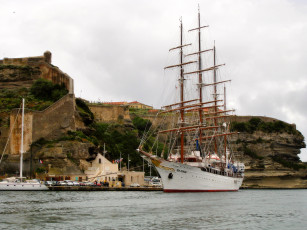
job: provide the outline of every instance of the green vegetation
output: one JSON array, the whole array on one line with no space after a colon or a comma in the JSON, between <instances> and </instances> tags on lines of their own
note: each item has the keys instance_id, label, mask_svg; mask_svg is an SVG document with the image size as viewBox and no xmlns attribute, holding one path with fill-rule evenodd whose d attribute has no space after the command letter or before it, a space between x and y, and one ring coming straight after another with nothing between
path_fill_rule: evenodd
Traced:
<instances>
[{"instance_id":1,"label":"green vegetation","mask_svg":"<svg viewBox=\"0 0 307 230\"><path fill-rule=\"evenodd\" d=\"M25 70L29 70L29 71L33 69L32 67L28 66L11 65L0 65L0 70L7 69L16 69Z\"/></svg>"},{"instance_id":2,"label":"green vegetation","mask_svg":"<svg viewBox=\"0 0 307 230\"><path fill-rule=\"evenodd\" d=\"M43 167L40 167L36 168L35 172L38 174L41 174L46 172L46 169Z\"/></svg>"},{"instance_id":3,"label":"green vegetation","mask_svg":"<svg viewBox=\"0 0 307 230\"><path fill-rule=\"evenodd\" d=\"M153 136L147 140L143 147L145 151L151 152L154 154L161 156L162 152L163 154L163 156L166 160L168 151L167 148L160 142L156 142L154 136ZM142 117L137 116L132 119L133 124L138 130L139 138L142 138L145 131L149 131L147 130L152 126L152 122L150 120L141 118Z\"/></svg>"},{"instance_id":4,"label":"green vegetation","mask_svg":"<svg viewBox=\"0 0 307 230\"><path fill-rule=\"evenodd\" d=\"M26 88L10 89L0 89L0 116L1 118L0 123L0 127L7 126L9 125L9 115L12 109L19 108L21 107L22 98L25 98L25 108L33 110L41 111L47 108L51 105L57 100L64 96L68 92L62 84L62 86L54 84L52 82L42 79L38 79L34 83L30 89Z\"/></svg>"},{"instance_id":5,"label":"green vegetation","mask_svg":"<svg viewBox=\"0 0 307 230\"><path fill-rule=\"evenodd\" d=\"M39 99L45 101L50 101L54 102L58 100L62 97L68 93L68 90L66 89L64 84L60 85L58 84L54 84L50 81L45 79L37 79L31 87L30 91L33 96L37 99Z\"/></svg>"},{"instance_id":6,"label":"green vegetation","mask_svg":"<svg viewBox=\"0 0 307 230\"><path fill-rule=\"evenodd\" d=\"M150 152L155 155L160 156L163 152L163 156L165 160L167 158L168 148L165 146L160 142L156 142L155 139L156 141L155 137L152 137L148 139L144 145L143 148L145 151Z\"/></svg>"},{"instance_id":7,"label":"green vegetation","mask_svg":"<svg viewBox=\"0 0 307 230\"><path fill-rule=\"evenodd\" d=\"M139 126L139 129L130 124L100 123L93 123L86 129L81 131L74 131L76 132L69 131L65 136L53 141L48 141L42 138L41 138L32 145L49 147L61 141L68 141L91 142L96 146L94 152L98 152L103 153L104 143L107 151L106 156L109 160L120 159L120 154L123 159L122 163L122 167L127 166L128 155L129 155L130 165L130 170L142 170L143 159L141 158L139 153L136 150L140 142L140 138L138 137L138 133L143 130L143 126ZM69 160L74 161L72 156L67 156ZM148 171L148 164L145 165L145 170Z\"/></svg>"},{"instance_id":8,"label":"green vegetation","mask_svg":"<svg viewBox=\"0 0 307 230\"><path fill-rule=\"evenodd\" d=\"M258 164L258 168L261 169L265 169L265 165L263 161L259 161Z\"/></svg>"},{"instance_id":9,"label":"green vegetation","mask_svg":"<svg viewBox=\"0 0 307 230\"><path fill-rule=\"evenodd\" d=\"M76 165L80 165L79 164L78 160L74 158L71 154L72 153L67 153L67 158Z\"/></svg>"},{"instance_id":10,"label":"green vegetation","mask_svg":"<svg viewBox=\"0 0 307 230\"><path fill-rule=\"evenodd\" d=\"M81 99L77 98L76 101L77 109L85 125L89 125L93 123L94 121L94 116L93 114L85 102Z\"/></svg>"},{"instance_id":11,"label":"green vegetation","mask_svg":"<svg viewBox=\"0 0 307 230\"><path fill-rule=\"evenodd\" d=\"M20 76L23 80L27 79L31 79L31 75L32 76L39 73L40 71L40 70L34 67L29 66L11 65L0 65L0 70L12 70L10 74L8 75L11 77L15 77L19 75L20 75L19 78ZM8 79L2 78L1 81L5 82L7 81L11 81Z\"/></svg>"},{"instance_id":12,"label":"green vegetation","mask_svg":"<svg viewBox=\"0 0 307 230\"><path fill-rule=\"evenodd\" d=\"M134 126L138 129L139 133L139 137L142 137L144 132L150 128L152 124L152 122L150 120L141 118L142 117L137 116L132 119L132 121Z\"/></svg>"},{"instance_id":13,"label":"green vegetation","mask_svg":"<svg viewBox=\"0 0 307 230\"><path fill-rule=\"evenodd\" d=\"M133 108L129 108L129 111L130 115L142 116L143 115L148 115L148 113L149 109L143 109Z\"/></svg>"},{"instance_id":14,"label":"green vegetation","mask_svg":"<svg viewBox=\"0 0 307 230\"><path fill-rule=\"evenodd\" d=\"M237 150L239 151L243 151L244 154L249 156L254 159L262 160L264 157L258 155L251 149L246 146L246 143L244 143L243 146L238 148Z\"/></svg>"},{"instance_id":15,"label":"green vegetation","mask_svg":"<svg viewBox=\"0 0 307 230\"><path fill-rule=\"evenodd\" d=\"M136 168L134 167L141 167L143 162L143 161L139 154L136 150L138 147L140 140L138 137L138 130L134 127L130 125L115 124L99 123L95 123L90 126L94 130L91 133L91 137L95 137L97 140L99 149L102 154L104 142L106 143L107 157L109 159L120 159L120 154L124 161L122 162L122 166L127 165L128 155L130 160L130 169L134 168L136 170L141 170L141 168Z\"/></svg>"},{"instance_id":16,"label":"green vegetation","mask_svg":"<svg viewBox=\"0 0 307 230\"><path fill-rule=\"evenodd\" d=\"M295 169L293 170L305 169L307 168L306 165L297 163L289 160L290 159L285 159L284 157L277 155L279 156L275 155L277 156L271 156L272 160L278 163L279 163L285 167Z\"/></svg>"},{"instance_id":17,"label":"green vegetation","mask_svg":"<svg viewBox=\"0 0 307 230\"><path fill-rule=\"evenodd\" d=\"M234 131L252 133L256 131L261 131L267 133L277 132L278 133L286 132L290 134L299 134L299 131L296 130L294 126L291 125L281 121L269 122L265 122L263 121L259 118L253 118L246 122L232 122L231 126L231 130Z\"/></svg>"},{"instance_id":18,"label":"green vegetation","mask_svg":"<svg viewBox=\"0 0 307 230\"><path fill-rule=\"evenodd\" d=\"M0 111L9 113L12 109L16 108L20 108L22 98L25 98L26 104L26 109L39 110L43 110L49 106L55 101L67 94L67 91L64 86L56 85L49 81L41 79L38 79L32 86L30 90L26 88L21 88L13 90L4 89L0 89L0 98L1 96L0 105Z\"/></svg>"}]
</instances>

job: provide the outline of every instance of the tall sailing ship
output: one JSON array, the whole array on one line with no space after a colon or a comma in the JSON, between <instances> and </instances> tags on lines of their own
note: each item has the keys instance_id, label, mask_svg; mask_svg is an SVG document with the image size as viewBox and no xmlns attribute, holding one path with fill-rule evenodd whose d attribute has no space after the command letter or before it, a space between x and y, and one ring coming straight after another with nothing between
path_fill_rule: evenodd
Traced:
<instances>
[{"instance_id":1,"label":"tall sailing ship","mask_svg":"<svg viewBox=\"0 0 307 230\"><path fill-rule=\"evenodd\" d=\"M200 21L200 12L198 12L198 27L188 31L192 33L198 32L197 46L197 50L188 54L184 54L185 50L188 46L193 46L191 43L187 44L183 44L183 28L181 19L180 21L180 45L169 50L179 51L179 57L180 63L165 67L165 69L178 68L179 72L178 87L176 86L178 98L177 102L164 106L157 116L153 126L145 133L138 150L147 160L152 162L160 175L163 183L163 188L164 192L202 192L237 191L242 184L244 175L244 164L235 161L230 143L232 135L237 134L230 131L230 121L234 110L230 110L226 108L226 91L225 84L230 80L221 80L218 71L224 64L220 64L216 63L216 49L214 44L213 48L206 49L202 49L201 44L201 31L209 26L201 26ZM203 67L203 61L205 54L211 58L212 66ZM187 70L191 65L196 65L196 69ZM190 59L196 57L196 61ZM192 87L191 91L187 88Z\"/></svg>"}]
</instances>

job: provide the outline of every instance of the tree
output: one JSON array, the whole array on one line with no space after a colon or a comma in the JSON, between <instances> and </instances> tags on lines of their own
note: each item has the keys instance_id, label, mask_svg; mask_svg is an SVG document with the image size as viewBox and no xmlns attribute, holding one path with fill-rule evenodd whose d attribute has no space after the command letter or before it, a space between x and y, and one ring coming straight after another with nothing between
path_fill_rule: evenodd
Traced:
<instances>
[{"instance_id":1,"label":"tree","mask_svg":"<svg viewBox=\"0 0 307 230\"><path fill-rule=\"evenodd\" d=\"M60 85L58 84L54 84L50 81L45 79L38 79L38 80L34 82L34 83L31 87L30 91L31 93L35 98L47 101L56 101L68 93L68 90L66 89L64 84Z\"/></svg>"}]
</instances>

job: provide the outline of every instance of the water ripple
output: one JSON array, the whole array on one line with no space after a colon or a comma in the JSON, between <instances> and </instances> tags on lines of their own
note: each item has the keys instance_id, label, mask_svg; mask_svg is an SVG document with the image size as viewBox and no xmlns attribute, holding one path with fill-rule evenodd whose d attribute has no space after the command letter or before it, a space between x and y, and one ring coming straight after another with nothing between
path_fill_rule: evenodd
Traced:
<instances>
[{"instance_id":1,"label":"water ripple","mask_svg":"<svg viewBox=\"0 0 307 230\"><path fill-rule=\"evenodd\" d=\"M306 225L307 201L306 190L245 190L234 193L201 193L171 194L160 192L53 192L0 192L0 229L120 229L206 229L292 229L304 229Z\"/></svg>"}]
</instances>

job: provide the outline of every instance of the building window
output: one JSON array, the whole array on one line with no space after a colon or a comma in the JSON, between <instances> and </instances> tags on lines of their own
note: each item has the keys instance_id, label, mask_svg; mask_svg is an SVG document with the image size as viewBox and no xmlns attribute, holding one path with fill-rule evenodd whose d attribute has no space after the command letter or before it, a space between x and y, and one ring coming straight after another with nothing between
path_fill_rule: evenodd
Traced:
<instances>
[{"instance_id":1,"label":"building window","mask_svg":"<svg viewBox=\"0 0 307 230\"><path fill-rule=\"evenodd\" d=\"M101 164L101 159L99 159L99 164Z\"/></svg>"}]
</instances>

